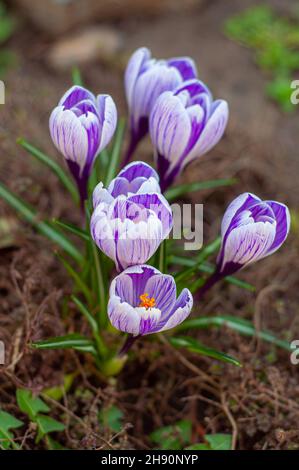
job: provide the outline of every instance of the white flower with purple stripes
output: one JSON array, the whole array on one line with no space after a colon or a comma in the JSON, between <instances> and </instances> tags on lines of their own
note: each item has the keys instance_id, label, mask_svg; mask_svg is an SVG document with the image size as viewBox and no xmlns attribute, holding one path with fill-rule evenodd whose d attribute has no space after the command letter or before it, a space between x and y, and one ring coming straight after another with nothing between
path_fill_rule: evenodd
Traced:
<instances>
[{"instance_id":1,"label":"white flower with purple stripes","mask_svg":"<svg viewBox=\"0 0 299 470\"><path fill-rule=\"evenodd\" d=\"M92 215L90 226L93 239L101 251L102 251L115 262L117 270L121 271L125 269L129 266L146 263L155 252L161 243L169 234L172 228L173 222L172 210L164 196L158 193L148 193L144 194L132 194L128 196L120 195L111 201L103 200L97 204Z\"/></svg>"},{"instance_id":2,"label":"white flower with purple stripes","mask_svg":"<svg viewBox=\"0 0 299 470\"><path fill-rule=\"evenodd\" d=\"M109 143L113 136L116 128L117 120L117 111L113 99L108 95L101 94L96 97L88 90L79 86L72 86L63 96L60 100L57 107L52 111L49 124L51 137L56 147L65 157L70 170L74 177L78 186L82 205L87 196L87 184L95 158Z\"/></svg>"},{"instance_id":3,"label":"white flower with purple stripes","mask_svg":"<svg viewBox=\"0 0 299 470\"><path fill-rule=\"evenodd\" d=\"M198 80L189 80L182 84L174 91L165 92L158 98L150 116L149 126L151 139L155 149L155 157L159 174L161 179L161 187L162 191L168 188L180 174L187 164L206 153L218 143L225 130L229 115L227 102L223 100L213 100L211 93L205 84Z\"/></svg>"},{"instance_id":4,"label":"white flower with purple stripes","mask_svg":"<svg viewBox=\"0 0 299 470\"><path fill-rule=\"evenodd\" d=\"M128 63L125 74L125 88L130 117L131 137L131 142L125 162L128 162L138 143L148 132L148 119L153 106L161 93L169 90L173 90L179 85L185 81L196 77L197 73L196 67L193 60L188 57L181 57L164 60L156 60L151 57L151 53L149 49L143 47L136 50L133 54Z\"/></svg>"},{"instance_id":5,"label":"white flower with purple stripes","mask_svg":"<svg viewBox=\"0 0 299 470\"><path fill-rule=\"evenodd\" d=\"M172 276L163 274L152 266L146 265L130 267L117 276L111 283L108 307L108 316L113 326L119 330L130 334L136 337L168 330L175 327L184 321L190 314L193 304L193 297L189 290L185 288L177 298L176 285Z\"/></svg>"},{"instance_id":6,"label":"white flower with purple stripes","mask_svg":"<svg viewBox=\"0 0 299 470\"><path fill-rule=\"evenodd\" d=\"M245 266L265 257L270 255L279 249L286 239L290 228L290 216L288 208L284 204L274 201L263 201L252 193L244 193L235 199L228 207L224 215L221 228L222 244L217 260L218 272L222 275L232 274Z\"/></svg>"}]
</instances>

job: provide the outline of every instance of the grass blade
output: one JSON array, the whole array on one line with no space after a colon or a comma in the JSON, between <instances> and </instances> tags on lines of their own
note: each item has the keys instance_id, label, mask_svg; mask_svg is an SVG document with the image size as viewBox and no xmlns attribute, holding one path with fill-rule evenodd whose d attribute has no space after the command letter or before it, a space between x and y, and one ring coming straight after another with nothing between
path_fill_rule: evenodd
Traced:
<instances>
[{"instance_id":1,"label":"grass blade","mask_svg":"<svg viewBox=\"0 0 299 470\"><path fill-rule=\"evenodd\" d=\"M219 315L221 316L208 317L204 317L187 320L177 327L176 331L185 331L191 329L215 327L220 327L225 326L237 332L242 335L252 337L256 337L261 339L266 342L271 343L279 347L288 351L292 351L289 343L276 337L272 332L266 330L258 331L254 327L253 323L247 320L225 315Z\"/></svg>"},{"instance_id":2,"label":"grass blade","mask_svg":"<svg viewBox=\"0 0 299 470\"><path fill-rule=\"evenodd\" d=\"M58 337L54 337L44 340L39 341L37 342L31 343L31 346L37 349L74 349L83 352L89 352L94 355L96 355L96 350L93 341L90 340L81 335L76 333L72 333L64 336Z\"/></svg>"},{"instance_id":3,"label":"grass blade","mask_svg":"<svg viewBox=\"0 0 299 470\"><path fill-rule=\"evenodd\" d=\"M19 198L8 190L1 182L0 184L0 196L13 208L20 213L20 214L25 220L33 225L41 234L45 236L49 239L54 242L75 260L79 263L83 263L84 259L82 255L72 243L58 230L53 228L49 222L43 221L39 221L36 213L29 205L25 203Z\"/></svg>"},{"instance_id":4,"label":"grass blade","mask_svg":"<svg viewBox=\"0 0 299 470\"><path fill-rule=\"evenodd\" d=\"M72 233L85 241L90 241L90 237L88 233L84 230L83 230L76 226L72 224L58 220L59 219L52 219L52 223Z\"/></svg>"},{"instance_id":5,"label":"grass blade","mask_svg":"<svg viewBox=\"0 0 299 470\"><path fill-rule=\"evenodd\" d=\"M167 340L176 348L184 348L192 352L202 355L214 358L215 359L241 367L241 363L238 360L227 354L216 350L212 348L205 346L194 338L186 337L172 337Z\"/></svg>"},{"instance_id":6,"label":"grass blade","mask_svg":"<svg viewBox=\"0 0 299 470\"><path fill-rule=\"evenodd\" d=\"M75 185L59 164L52 159L40 150L38 149L23 138L18 138L17 143L19 144L28 152L34 157L42 163L52 170L71 195L76 204L80 203L79 202L79 195L77 189Z\"/></svg>"},{"instance_id":7,"label":"grass blade","mask_svg":"<svg viewBox=\"0 0 299 470\"><path fill-rule=\"evenodd\" d=\"M125 120L121 119L118 126L115 139L113 148L106 176L106 186L108 186L112 179L115 177L117 170L120 158L121 150L125 128Z\"/></svg>"},{"instance_id":8,"label":"grass blade","mask_svg":"<svg viewBox=\"0 0 299 470\"><path fill-rule=\"evenodd\" d=\"M93 304L92 303L92 293L89 288L81 278L81 277L78 273L62 256L58 255L57 255L60 260L64 266L70 276L74 281L78 289L82 292L86 299L89 305Z\"/></svg>"},{"instance_id":9,"label":"grass blade","mask_svg":"<svg viewBox=\"0 0 299 470\"><path fill-rule=\"evenodd\" d=\"M190 183L192 184L183 184L170 189L166 191L164 195L168 201L171 201L186 194L190 194L191 192L195 192L201 190L211 189L219 187L230 186L236 184L237 180L232 178L228 179L222 179Z\"/></svg>"}]
</instances>

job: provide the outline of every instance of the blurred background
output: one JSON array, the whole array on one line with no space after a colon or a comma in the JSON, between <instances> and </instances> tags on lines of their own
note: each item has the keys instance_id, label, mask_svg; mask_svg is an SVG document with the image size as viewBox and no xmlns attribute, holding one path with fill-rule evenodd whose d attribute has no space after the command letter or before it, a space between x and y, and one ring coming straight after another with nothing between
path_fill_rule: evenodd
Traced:
<instances>
[{"instance_id":1,"label":"blurred background","mask_svg":"<svg viewBox=\"0 0 299 470\"><path fill-rule=\"evenodd\" d=\"M285 245L277 254L241 273L240 277L257 286L257 293L245 292L232 286L218 285L200 308L200 313L239 315L254 321L256 326L269 328L286 340L299 339L298 246L299 222L299 107L290 103L291 81L299 78L299 1L293 0L21 0L0 1L0 78L6 86L6 103L0 107L0 179L25 200L35 205L43 216L76 221L71 202L53 175L26 154L16 143L17 137L24 137L55 158L60 159L49 138L48 121L51 111L67 88L71 86L74 67L79 68L85 85L95 93L110 93L116 102L120 116L126 114L126 106L123 85L124 68L131 53L140 46L148 46L156 58L189 55L197 62L200 78L208 84L215 98L227 99L230 107L230 121L225 137L210 153L192 164L183 175L184 182L234 177L239 181L234 187L191 195L193 202L204 203L205 242L218 235L222 214L228 203L243 191L253 192L263 198L280 200L289 206L292 214L292 232ZM231 403L238 428L238 440L240 448L295 448L299 443L298 426L299 411L297 403L299 390L298 367L291 366L286 353L214 331L205 333L205 342L238 357L244 364L242 371L230 368L219 370L206 358L199 359L202 368L221 377L221 386ZM8 338L24 320L22 302L17 295L13 273L18 272L18 282L31 293L27 300L33 311L42 304L45 297L59 291L63 285L64 295L68 290L68 282L45 242L39 237L0 201L0 326L2 334ZM148 444L147 432L189 414L194 417L194 402L180 402L178 397L200 392L200 383L190 381L190 374L171 357L166 355L166 363L161 360L159 373L149 368L146 376L136 376L136 364L121 377L119 388L132 398L127 407L125 395L119 397L120 406L136 425L130 435L135 446L142 448ZM213 432L230 432L227 416L200 397L198 433L203 422ZM36 364L33 369L23 367L33 384L49 383L60 373L55 360L49 356L47 367ZM55 307L47 309L46 332L38 327L34 331L42 336L64 332ZM145 140L135 158L152 160L152 152L149 140ZM146 356L140 351L140 366L145 370ZM284 399L274 403L273 392ZM26 284L29 272L31 284Z\"/></svg>"}]
</instances>

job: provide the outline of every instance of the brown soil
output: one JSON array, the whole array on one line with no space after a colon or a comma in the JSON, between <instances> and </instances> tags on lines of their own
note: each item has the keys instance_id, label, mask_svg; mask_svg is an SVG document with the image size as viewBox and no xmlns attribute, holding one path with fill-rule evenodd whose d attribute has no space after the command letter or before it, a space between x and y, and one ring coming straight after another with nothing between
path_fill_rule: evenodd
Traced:
<instances>
[{"instance_id":1,"label":"brown soil","mask_svg":"<svg viewBox=\"0 0 299 470\"><path fill-rule=\"evenodd\" d=\"M9 247L0 249L0 338L5 341L9 365L0 369L0 402L3 409L20 416L14 400L16 387L23 385L35 391L61 383L64 373L78 371L74 386L61 402L51 402L52 415L63 420L67 426L64 444L70 448L150 448L149 433L160 426L174 423L183 418L191 419L193 424L193 441L198 442L205 433L233 433L234 447L241 449L282 449L299 447L299 366L291 365L288 353L258 341L242 337L227 329L200 331L194 334L204 343L238 357L245 364L241 369L183 351L175 352L166 344L147 339L134 345L132 359L118 378L106 382L92 372L92 364L82 355L69 352L33 352L29 345L30 340L65 333L75 325L77 330L89 331L75 311L71 317L63 318L63 300L71 291L71 284L59 262L53 254L52 246L16 217L0 200L0 217L8 215L19 228ZM248 190L266 198L281 200L288 204L298 220L299 201L297 152L299 125L296 112L290 116L281 113L277 107L266 99L263 92L266 78L255 66L251 52L227 40L222 33L222 25L226 18L254 2L247 0L243 2L214 0L203 9L177 17L169 15L149 21L132 19L118 25L123 32L128 52L141 45L148 45L156 56L190 55L195 58L202 78L210 84L212 90L229 101L231 113L230 125L225 138L211 153L192 165L185 174L185 181L203 180L236 176L240 182L233 188L202 192L191 197L195 201L204 203L205 241L212 240L219 232L221 216L229 201L241 192ZM43 59L50 40L23 24L10 43L18 55L18 65L6 76L7 102L3 108L0 132L0 179L23 198L37 207L40 214L77 222L70 199L53 175L23 152L15 143L16 137L23 136L51 154L56 155L48 133L48 113L71 82L69 73L56 73L49 69ZM298 226L294 228L284 247L276 254L241 273L239 277L256 285L257 293L251 293L226 284L217 285L195 309L192 315L230 314L253 320L258 328L266 327L287 340L299 339L298 293ZM125 112L121 71L94 63L83 71L85 83L94 90L112 93L121 112ZM119 434L113 435L98 428L97 410L111 403L116 404L124 413L124 430ZM28 427L26 435L18 432L23 448L38 448L34 442L34 429ZM149 143L145 142L137 158L151 158Z\"/></svg>"}]
</instances>

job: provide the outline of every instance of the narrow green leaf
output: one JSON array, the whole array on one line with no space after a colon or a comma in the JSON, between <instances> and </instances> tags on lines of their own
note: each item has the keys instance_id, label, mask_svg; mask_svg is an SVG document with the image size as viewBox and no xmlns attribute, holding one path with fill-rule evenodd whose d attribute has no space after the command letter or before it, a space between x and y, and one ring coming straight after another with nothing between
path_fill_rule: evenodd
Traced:
<instances>
[{"instance_id":1,"label":"narrow green leaf","mask_svg":"<svg viewBox=\"0 0 299 470\"><path fill-rule=\"evenodd\" d=\"M192 434L192 425L191 421L187 420L181 420L172 425L162 427L156 430L150 434L150 440L154 443L159 445L159 449L166 450L181 450L186 444L190 442Z\"/></svg>"},{"instance_id":2,"label":"narrow green leaf","mask_svg":"<svg viewBox=\"0 0 299 470\"><path fill-rule=\"evenodd\" d=\"M20 137L17 141L18 145L19 144L28 152L34 157L53 171L53 172L69 192L77 205L79 202L79 197L77 189L75 185L60 165L51 158L24 139Z\"/></svg>"},{"instance_id":3,"label":"narrow green leaf","mask_svg":"<svg viewBox=\"0 0 299 470\"><path fill-rule=\"evenodd\" d=\"M88 310L84 304L74 295L72 295L71 298L76 305L79 309L81 313L82 313L89 323L93 332L97 334L99 330L98 325L94 317Z\"/></svg>"},{"instance_id":4,"label":"narrow green leaf","mask_svg":"<svg viewBox=\"0 0 299 470\"><path fill-rule=\"evenodd\" d=\"M50 408L38 397L33 396L32 392L28 390L24 389L17 389L16 394L17 403L19 408L23 413L27 414L32 421L35 421L37 414L41 412L46 413L50 412Z\"/></svg>"},{"instance_id":5,"label":"narrow green leaf","mask_svg":"<svg viewBox=\"0 0 299 470\"><path fill-rule=\"evenodd\" d=\"M165 240L160 244L159 251L159 269L162 273L166 273L167 269L167 264L166 245L166 240Z\"/></svg>"},{"instance_id":6,"label":"narrow green leaf","mask_svg":"<svg viewBox=\"0 0 299 470\"><path fill-rule=\"evenodd\" d=\"M244 336L257 337L267 342L274 344L279 347L288 351L292 351L289 343L276 337L272 332L266 330L258 331L254 327L253 323L247 320L226 315L222 315L220 316L192 318L194 319L187 320L177 327L177 331L185 331L191 329L204 328L208 328L212 326L218 327L225 326L235 331Z\"/></svg>"},{"instance_id":7,"label":"narrow green leaf","mask_svg":"<svg viewBox=\"0 0 299 470\"><path fill-rule=\"evenodd\" d=\"M61 400L65 394L69 391L77 374L76 373L72 373L64 375L63 380L63 384L44 389L42 393L43 398L44 397L49 397L57 401Z\"/></svg>"},{"instance_id":8,"label":"narrow green leaf","mask_svg":"<svg viewBox=\"0 0 299 470\"><path fill-rule=\"evenodd\" d=\"M61 232L53 228L49 222L45 221L39 221L36 213L29 205L25 203L19 198L8 190L1 182L0 185L0 196L13 208L20 213L23 218L30 223L43 235L59 246L69 255L79 263L83 263L84 259L82 255L70 242Z\"/></svg>"},{"instance_id":9,"label":"narrow green leaf","mask_svg":"<svg viewBox=\"0 0 299 470\"><path fill-rule=\"evenodd\" d=\"M87 232L88 231L83 230L80 228L70 223L64 222L57 219L52 219L52 223L73 234L77 236L85 241L89 241L91 237L90 236Z\"/></svg>"},{"instance_id":10,"label":"narrow green leaf","mask_svg":"<svg viewBox=\"0 0 299 470\"><path fill-rule=\"evenodd\" d=\"M80 70L77 66L74 66L72 69L72 79L73 85L82 86L83 86L83 82Z\"/></svg>"},{"instance_id":11,"label":"narrow green leaf","mask_svg":"<svg viewBox=\"0 0 299 470\"><path fill-rule=\"evenodd\" d=\"M167 339L174 347L179 348L185 348L190 351L196 353L210 357L225 362L233 364L240 367L241 363L238 360L227 354L216 350L212 348L205 346L195 339L183 336L185 337L171 337Z\"/></svg>"},{"instance_id":12,"label":"narrow green leaf","mask_svg":"<svg viewBox=\"0 0 299 470\"><path fill-rule=\"evenodd\" d=\"M93 342L87 338L77 333L73 333L59 337L53 337L46 340L35 342L31 344L33 348L40 349L74 349L83 352L88 352L96 356L96 350Z\"/></svg>"},{"instance_id":13,"label":"narrow green leaf","mask_svg":"<svg viewBox=\"0 0 299 470\"><path fill-rule=\"evenodd\" d=\"M106 177L106 186L108 186L111 181L115 176L116 175L120 157L122 144L123 143L123 139L125 128L125 120L121 119L118 126L115 137L114 144Z\"/></svg>"},{"instance_id":14,"label":"narrow green leaf","mask_svg":"<svg viewBox=\"0 0 299 470\"><path fill-rule=\"evenodd\" d=\"M176 265L184 266L189 267L193 267L195 263L194 259L188 258L186 257L173 255L169 257L169 262ZM228 276L224 278L225 282L229 283L250 291L253 292L256 290L254 286L244 281L242 281L233 276ZM212 274L215 270L214 266L207 262L203 262L198 268L199 271L206 273ZM178 275L181 273L177 273L177 277Z\"/></svg>"},{"instance_id":15,"label":"narrow green leaf","mask_svg":"<svg viewBox=\"0 0 299 470\"><path fill-rule=\"evenodd\" d=\"M189 184L183 184L172 188L166 191L164 195L168 201L171 201L186 194L190 194L191 192L195 192L201 190L211 189L226 186L230 186L236 184L237 180L232 178L228 179L222 179L207 181L200 182L196 182Z\"/></svg>"},{"instance_id":16,"label":"narrow green leaf","mask_svg":"<svg viewBox=\"0 0 299 470\"><path fill-rule=\"evenodd\" d=\"M93 303L92 302L92 293L87 285L83 280L81 276L62 256L58 254L58 257L64 266L70 276L74 280L75 284L80 291L82 292L86 299L89 304Z\"/></svg>"}]
</instances>

